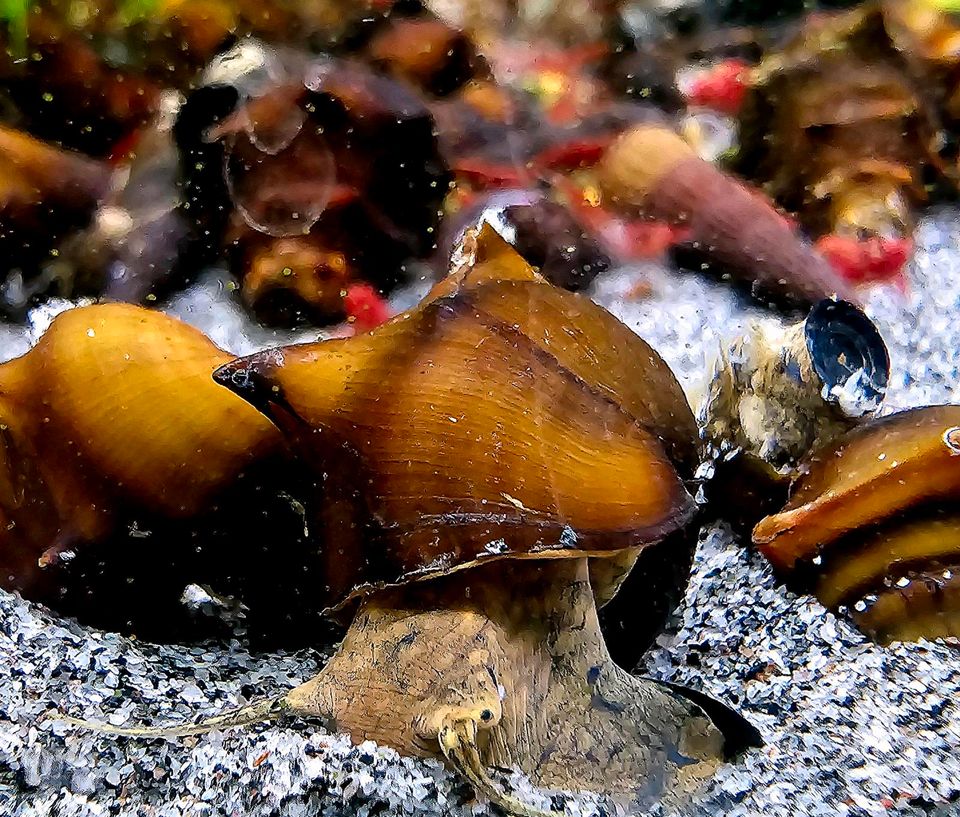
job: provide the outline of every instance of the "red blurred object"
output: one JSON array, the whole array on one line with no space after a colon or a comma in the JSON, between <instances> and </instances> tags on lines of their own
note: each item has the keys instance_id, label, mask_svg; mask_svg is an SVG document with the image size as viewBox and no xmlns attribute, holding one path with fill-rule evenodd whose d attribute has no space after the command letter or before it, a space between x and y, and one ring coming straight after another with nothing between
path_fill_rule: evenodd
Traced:
<instances>
[{"instance_id":1,"label":"red blurred object","mask_svg":"<svg viewBox=\"0 0 960 817\"><path fill-rule=\"evenodd\" d=\"M737 114L742 106L748 88L747 71L749 67L743 60L732 58L721 62L699 75L694 81L687 95L690 104L711 108L729 115Z\"/></svg>"},{"instance_id":2,"label":"red blurred object","mask_svg":"<svg viewBox=\"0 0 960 817\"><path fill-rule=\"evenodd\" d=\"M451 168L457 176L482 189L504 187L521 186L530 182L533 176L532 172L515 166L486 161L480 158L470 157L465 157L461 159L454 159L451 163Z\"/></svg>"},{"instance_id":3,"label":"red blurred object","mask_svg":"<svg viewBox=\"0 0 960 817\"><path fill-rule=\"evenodd\" d=\"M365 332L377 327L386 321L391 317L391 312L387 303L374 287L368 284L355 284L348 287L344 299L344 309L348 319L357 333Z\"/></svg>"},{"instance_id":4,"label":"red blurred object","mask_svg":"<svg viewBox=\"0 0 960 817\"><path fill-rule=\"evenodd\" d=\"M109 163L114 166L125 164L133 159L145 130L144 128L138 128L128 132L115 142L108 157Z\"/></svg>"},{"instance_id":5,"label":"red blurred object","mask_svg":"<svg viewBox=\"0 0 960 817\"><path fill-rule=\"evenodd\" d=\"M534 164L538 169L565 172L577 170L597 164L606 150L618 134L609 134L593 139L575 140L551 146L540 152L534 159Z\"/></svg>"},{"instance_id":6,"label":"red blurred object","mask_svg":"<svg viewBox=\"0 0 960 817\"><path fill-rule=\"evenodd\" d=\"M904 270L912 252L912 241L906 238L886 238L873 236L862 240L852 237L832 234L823 237L816 244L817 248L839 274L850 283L858 284L893 281L901 286L905 283Z\"/></svg>"},{"instance_id":7,"label":"red blurred object","mask_svg":"<svg viewBox=\"0 0 960 817\"><path fill-rule=\"evenodd\" d=\"M586 200L583 189L565 177L558 175L552 179L553 186L562 196L582 225L597 237L609 253L624 262L660 259L672 246L687 239L690 231L682 225L673 225L661 220L653 220L645 218L629 219L599 204L593 204Z\"/></svg>"}]
</instances>

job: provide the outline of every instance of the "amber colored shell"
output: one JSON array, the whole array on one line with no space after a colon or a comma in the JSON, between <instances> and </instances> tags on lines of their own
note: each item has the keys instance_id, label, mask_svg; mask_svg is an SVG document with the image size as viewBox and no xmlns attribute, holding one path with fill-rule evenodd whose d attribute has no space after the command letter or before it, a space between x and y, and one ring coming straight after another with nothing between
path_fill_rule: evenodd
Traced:
<instances>
[{"instance_id":1,"label":"amber colored shell","mask_svg":"<svg viewBox=\"0 0 960 817\"><path fill-rule=\"evenodd\" d=\"M881 640L960 634L960 601L955 574L960 575L960 529L955 506L960 489L960 406L936 406L910 410L863 425L812 457L808 469L784 510L759 522L752 539L783 576L813 576L816 594L827 607L849 609L860 626Z\"/></svg>"},{"instance_id":2,"label":"amber colored shell","mask_svg":"<svg viewBox=\"0 0 960 817\"><path fill-rule=\"evenodd\" d=\"M687 522L695 509L668 451L686 466L692 461L696 441L694 420L678 383L659 355L591 301L531 279L515 266L511 280L493 280L498 251L516 255L488 230L475 265L480 284L468 282L363 336L284 348L244 358L219 370L215 377L262 409L303 449L326 478L321 514L332 537L324 546L333 606L376 587L461 569L490 558L553 558L571 555L613 556L658 540Z\"/></svg>"},{"instance_id":3,"label":"amber colored shell","mask_svg":"<svg viewBox=\"0 0 960 817\"><path fill-rule=\"evenodd\" d=\"M81 154L62 150L8 127L0 127L0 164L3 168L4 192L3 205L8 207L11 188L18 191L18 185L24 186L24 203L35 203L39 194L50 195L64 199L73 199L91 206L106 192L109 181L110 169L106 163L91 159Z\"/></svg>"},{"instance_id":4,"label":"amber colored shell","mask_svg":"<svg viewBox=\"0 0 960 817\"><path fill-rule=\"evenodd\" d=\"M232 358L198 331L170 317L133 306L114 304L74 309L59 315L33 350L0 367L0 521L0 565L6 569L0 583L7 587L27 584L42 552L97 540L110 533L119 506L130 503L170 518L185 518L200 511L251 462L283 444L275 429L248 405L211 382L211 371Z\"/></svg>"}]
</instances>

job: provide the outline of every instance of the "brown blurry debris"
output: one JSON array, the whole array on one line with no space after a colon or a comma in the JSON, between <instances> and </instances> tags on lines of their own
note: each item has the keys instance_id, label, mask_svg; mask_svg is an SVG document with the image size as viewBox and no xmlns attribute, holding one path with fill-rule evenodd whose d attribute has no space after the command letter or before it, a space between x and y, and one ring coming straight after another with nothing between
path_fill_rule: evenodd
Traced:
<instances>
[{"instance_id":1,"label":"brown blurry debris","mask_svg":"<svg viewBox=\"0 0 960 817\"><path fill-rule=\"evenodd\" d=\"M638 278L629 288L625 295L628 300L637 301L645 300L651 297L654 293L654 288L652 282L646 278Z\"/></svg>"},{"instance_id":2,"label":"brown blurry debris","mask_svg":"<svg viewBox=\"0 0 960 817\"><path fill-rule=\"evenodd\" d=\"M192 259L191 222L181 208L180 155L173 138L173 124L182 99L176 92L167 92L160 102L158 114L150 124L139 131L130 147L130 156L112 168L109 188L101 200L89 227L64 241L56 258L46 265L45 271L59 281L60 294L70 297L86 294L135 303L156 299L182 280Z\"/></svg>"},{"instance_id":3,"label":"brown blurry debris","mask_svg":"<svg viewBox=\"0 0 960 817\"><path fill-rule=\"evenodd\" d=\"M17 318L22 315L32 299L58 287L57 282L48 280L39 267L56 252L58 241L68 233L87 224L109 187L110 169L106 163L54 147L21 132L0 126L0 249L5 265L5 278L0 299L0 311Z\"/></svg>"},{"instance_id":4,"label":"brown blurry debris","mask_svg":"<svg viewBox=\"0 0 960 817\"><path fill-rule=\"evenodd\" d=\"M610 25L617 5L616 0L533 0L491 0L485 3L478 3L473 0L426 0L427 7L441 19L456 28L466 31L476 41L483 45L507 35L522 40L547 39L567 46L599 41Z\"/></svg>"},{"instance_id":5,"label":"brown blurry debris","mask_svg":"<svg viewBox=\"0 0 960 817\"><path fill-rule=\"evenodd\" d=\"M605 198L615 210L684 226L688 234L686 243L709 263L746 284L788 300L811 303L833 294L849 297L849 288L760 194L696 156L692 148L668 127L641 126L628 132L610 147L599 167L599 184Z\"/></svg>"},{"instance_id":6,"label":"brown blurry debris","mask_svg":"<svg viewBox=\"0 0 960 817\"><path fill-rule=\"evenodd\" d=\"M4 206L28 205L41 205L50 199L77 202L75 206L79 209L87 209L99 199L107 189L109 172L107 164L48 144L22 132L0 126L0 159L4 166L4 175L9 181L9 191L4 197Z\"/></svg>"},{"instance_id":7,"label":"brown blurry debris","mask_svg":"<svg viewBox=\"0 0 960 817\"><path fill-rule=\"evenodd\" d=\"M931 190L953 188L958 174L942 151L947 146L941 98L943 78L922 52L921 40L909 38L905 23L918 5L908 1L902 4L869 3L851 11L815 18L783 50L769 55L752 74L753 81L740 117L741 149L736 168L764 187L788 211L795 212L806 229L816 237L829 235L851 244L851 249L838 248L837 270L853 282L900 275L905 259L902 249L912 236L915 211L928 202ZM879 264L867 258L854 264L856 242L865 238L891 242Z\"/></svg>"},{"instance_id":8,"label":"brown blurry debris","mask_svg":"<svg viewBox=\"0 0 960 817\"><path fill-rule=\"evenodd\" d=\"M515 105L506 89L489 80L472 80L464 85L461 91L461 98L463 103L482 117L490 121L509 122L515 111Z\"/></svg>"},{"instance_id":9,"label":"brown blurry debris","mask_svg":"<svg viewBox=\"0 0 960 817\"><path fill-rule=\"evenodd\" d=\"M960 600L957 578L960 567L957 533L956 498L960 480L960 408L954 405L913 409L868 423L813 454L783 511L763 519L754 530L754 542L784 578L812 589L826 606L848 612L863 630L881 642L960 635Z\"/></svg>"},{"instance_id":10,"label":"brown blurry debris","mask_svg":"<svg viewBox=\"0 0 960 817\"><path fill-rule=\"evenodd\" d=\"M429 93L441 96L451 93L472 79L481 78L486 71L483 61L466 35L437 19L425 18L408 19L391 17L382 29L375 34L364 50L367 58L397 77L407 80Z\"/></svg>"},{"instance_id":11,"label":"brown blurry debris","mask_svg":"<svg viewBox=\"0 0 960 817\"><path fill-rule=\"evenodd\" d=\"M17 49L7 48L0 60L0 79L7 94L23 115L25 123L33 134L61 145L99 156L108 155L117 140L147 122L155 111L161 87L137 70L111 64L93 47L90 36L69 26L49 13L40 11L28 14L27 45L31 58L19 60L11 56Z\"/></svg>"},{"instance_id":12,"label":"brown blurry debris","mask_svg":"<svg viewBox=\"0 0 960 817\"><path fill-rule=\"evenodd\" d=\"M948 13L927 0L883 0L882 5L886 31L902 55L913 77L919 81L925 95L936 104L949 128L955 133L960 120L960 25L955 14Z\"/></svg>"}]
</instances>

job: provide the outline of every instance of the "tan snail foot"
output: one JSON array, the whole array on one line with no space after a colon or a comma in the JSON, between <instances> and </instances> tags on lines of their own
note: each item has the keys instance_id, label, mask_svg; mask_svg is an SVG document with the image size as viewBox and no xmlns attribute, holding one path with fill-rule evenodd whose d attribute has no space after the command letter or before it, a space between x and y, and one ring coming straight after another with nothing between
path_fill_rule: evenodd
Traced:
<instances>
[{"instance_id":1,"label":"tan snail foot","mask_svg":"<svg viewBox=\"0 0 960 817\"><path fill-rule=\"evenodd\" d=\"M522 817L545 814L504 793L489 775L488 768L522 770L535 784L553 789L599 792L632 806L684 800L724 759L723 735L697 706L658 684L630 676L611 662L600 632L586 558L513 560L490 564L396 590L375 593L363 603L340 648L320 674L279 699L258 704L193 725L168 729L111 729L107 731L144 736L174 736L251 723L287 714L321 718L357 741L370 739L411 756L443 756L481 793L509 812Z\"/></svg>"}]
</instances>

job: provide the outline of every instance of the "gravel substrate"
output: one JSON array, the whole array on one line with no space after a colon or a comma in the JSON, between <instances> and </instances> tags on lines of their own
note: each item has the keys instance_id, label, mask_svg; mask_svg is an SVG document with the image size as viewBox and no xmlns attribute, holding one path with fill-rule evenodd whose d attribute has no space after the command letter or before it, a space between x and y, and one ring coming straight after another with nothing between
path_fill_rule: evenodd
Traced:
<instances>
[{"instance_id":1,"label":"gravel substrate","mask_svg":"<svg viewBox=\"0 0 960 817\"><path fill-rule=\"evenodd\" d=\"M317 651L253 656L241 646L158 647L78 627L10 594L0 593L0 814L16 817L135 815L146 817L242 817L340 815L483 815L491 812L438 763L417 762L367 744L358 747L309 723L287 723L169 741L141 741L87 733L42 715L58 710L119 725L143 721L181 722L284 690L315 673L325 657ZM954 704L960 690L960 656L951 645L932 643L876 647L809 597L798 597L777 584L764 562L721 527L704 531L687 599L640 668L641 673L698 687L739 708L761 731L767 745L723 769L688 812L699 815L855 815L955 813L950 801L960 799L960 716ZM907 295L878 290L869 305L890 346L893 369L888 409L959 399L960 311L960 241L954 212L943 212L923 223ZM772 317L744 306L725 288L651 267L606 278L595 295L659 349L694 396L701 387L709 359L748 319ZM222 286L215 276L171 305L171 311L215 333L216 340L238 352L288 339L250 329L220 293ZM30 334L0 328L0 346L9 356L25 349ZM639 302L620 298L640 274L649 276L654 295ZM590 798L552 800L570 815L599 813ZM522 798L545 805L522 780L512 779ZM34 336L54 310L36 315Z\"/></svg>"}]
</instances>

